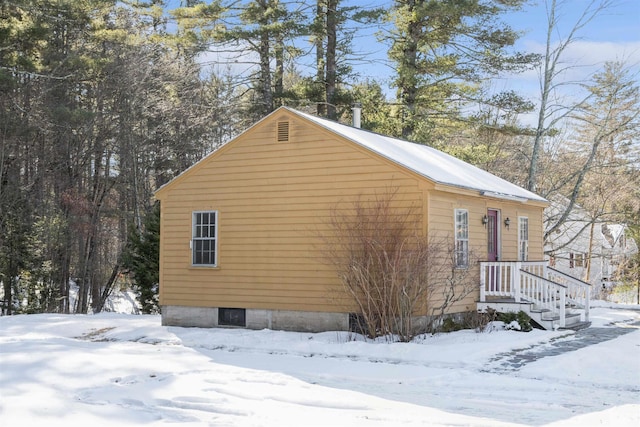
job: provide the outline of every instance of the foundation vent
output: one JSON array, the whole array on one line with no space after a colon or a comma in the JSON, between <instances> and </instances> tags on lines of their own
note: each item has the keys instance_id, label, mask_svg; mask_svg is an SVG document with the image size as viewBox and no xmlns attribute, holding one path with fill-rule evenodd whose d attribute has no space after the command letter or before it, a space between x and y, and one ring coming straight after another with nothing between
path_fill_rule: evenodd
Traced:
<instances>
[{"instance_id":1,"label":"foundation vent","mask_svg":"<svg viewBox=\"0 0 640 427\"><path fill-rule=\"evenodd\" d=\"M280 142L288 142L289 140L289 131L290 125L289 121L279 121L281 122L277 122L277 141Z\"/></svg>"}]
</instances>

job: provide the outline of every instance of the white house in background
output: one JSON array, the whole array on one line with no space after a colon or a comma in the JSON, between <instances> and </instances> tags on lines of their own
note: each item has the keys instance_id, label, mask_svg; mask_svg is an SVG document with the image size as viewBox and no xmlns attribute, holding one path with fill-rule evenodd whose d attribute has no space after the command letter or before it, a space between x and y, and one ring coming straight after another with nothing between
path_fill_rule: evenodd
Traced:
<instances>
[{"instance_id":1,"label":"white house in background","mask_svg":"<svg viewBox=\"0 0 640 427\"><path fill-rule=\"evenodd\" d=\"M603 240L600 253L602 261L601 263L602 283L608 286L613 279L616 272L620 265L624 264L628 258L637 253L638 249L637 242L631 238L627 238L625 233L626 229L626 225L616 224L601 224L601 235Z\"/></svg>"},{"instance_id":2,"label":"white house in background","mask_svg":"<svg viewBox=\"0 0 640 427\"><path fill-rule=\"evenodd\" d=\"M565 223L549 236L545 244L545 253L549 259L549 265L565 273L581 279L593 285L592 290L593 296L599 295L602 289L609 287L619 266L627 259L638 251L638 246L634 240L625 236L626 225L609 223L593 222L590 214L581 207L576 205ZM554 199L545 211L545 224L548 230L565 208L567 199Z\"/></svg>"}]
</instances>

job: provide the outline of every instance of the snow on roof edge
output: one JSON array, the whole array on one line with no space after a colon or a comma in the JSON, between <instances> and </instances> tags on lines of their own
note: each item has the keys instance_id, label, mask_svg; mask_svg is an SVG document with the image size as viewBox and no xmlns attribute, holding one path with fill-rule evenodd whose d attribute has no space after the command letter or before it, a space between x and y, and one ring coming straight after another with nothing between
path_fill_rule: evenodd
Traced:
<instances>
[{"instance_id":1,"label":"snow on roof edge","mask_svg":"<svg viewBox=\"0 0 640 427\"><path fill-rule=\"evenodd\" d=\"M175 177L153 192L156 196L207 159L264 121L273 114L283 110L304 118L365 148L403 167L436 183L458 188L477 191L482 195L496 198L523 202L528 200L549 203L546 199L512 183L455 157L431 147L379 134L365 129L357 128L319 117L289 107L283 106L258 121L225 143L208 154ZM450 171L446 170L445 166L464 173L457 176ZM484 185L471 185L478 182ZM430 168L430 173L426 172Z\"/></svg>"}]
</instances>

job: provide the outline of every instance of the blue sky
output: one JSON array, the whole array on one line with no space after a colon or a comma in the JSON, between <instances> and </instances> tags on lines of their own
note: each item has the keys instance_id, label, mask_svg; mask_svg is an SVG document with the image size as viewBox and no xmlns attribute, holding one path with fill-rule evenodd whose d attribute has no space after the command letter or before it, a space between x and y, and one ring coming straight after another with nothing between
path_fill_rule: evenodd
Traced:
<instances>
[{"instance_id":1,"label":"blue sky","mask_svg":"<svg viewBox=\"0 0 640 427\"><path fill-rule=\"evenodd\" d=\"M578 81L587 81L590 75L601 67L605 61L624 60L631 69L640 70L640 0L618 0L615 6L600 14L579 32L575 42L567 48L564 57L567 66L571 66L571 71L566 77ZM543 53L545 48L547 20L545 0L532 1L521 11L505 15L504 20L515 29L524 33L516 45L516 49L530 52ZM554 41L564 38L591 1L583 0L566 0L559 9L558 18L560 25ZM524 92L533 98L537 95L539 83L538 71L531 71L521 74L508 76L493 82L497 89L514 88ZM389 79L392 74L391 69L373 62L357 68L362 77ZM380 44L377 49L375 40L371 37L362 49L369 48L374 57L379 61L386 59L386 47ZM354 0L355 3L370 4L376 0ZM379 4L392 4L388 2L377 2Z\"/></svg>"},{"instance_id":2,"label":"blue sky","mask_svg":"<svg viewBox=\"0 0 640 427\"><path fill-rule=\"evenodd\" d=\"M601 13L580 31L574 43L567 48L564 57L564 65L571 67L565 78L578 82L588 81L590 75L599 70L605 61L624 61L629 69L636 72L636 79L640 79L640 6L640 0L619 0L615 6ZM507 20L513 27L526 32L517 45L519 49L540 53L544 53L546 33L546 10L544 0L540 0L522 11L508 16ZM559 9L558 18L561 24L554 41L565 38L580 16L590 2L586 0L569 0ZM538 72L533 71L507 78L505 83L530 93L534 86L537 90L539 79Z\"/></svg>"},{"instance_id":3,"label":"blue sky","mask_svg":"<svg viewBox=\"0 0 640 427\"><path fill-rule=\"evenodd\" d=\"M630 69L640 71L640 0L615 0L614 6L601 13L579 32L576 41L567 48L564 56L565 64L570 67L564 78L577 82L585 82L589 80L589 76L598 70L605 61L624 60ZM387 46L377 40L375 34L381 30L377 27L360 28L357 36L354 40L354 51L366 54L367 60L360 63L354 63L354 69L362 80L369 78L377 80L384 86L389 86L393 70L387 60ZM540 53L544 52L546 33L546 7L545 0L533 0L519 12L508 14L504 18L513 28L525 33L516 46L518 50ZM491 81L494 90L515 89L535 101L539 91L539 71L532 70L521 74L508 76ZM593 0L559 0L558 18L561 23L555 41L565 37L581 14ZM343 5L355 5L366 8L372 8L377 6L390 7L393 2L389 0L343 0ZM234 72L246 74L248 65L241 61L229 65ZM312 62L306 65L300 60L296 65L303 74L314 74ZM224 61L224 54L207 54L206 61L213 63ZM394 90L390 88L386 91L389 98L394 97ZM178 5L180 0L169 0L170 5ZM224 70L225 65L216 67L220 71ZM309 55L309 62L313 61L313 55Z\"/></svg>"},{"instance_id":4,"label":"blue sky","mask_svg":"<svg viewBox=\"0 0 640 427\"><path fill-rule=\"evenodd\" d=\"M633 41L640 42L640 2L636 0L618 0L614 6L601 14L587 28L588 32L585 36L594 41L625 42ZM516 28L528 31L524 39L531 39L542 42L545 36L546 9L544 0L538 0L527 6L521 11L510 15L507 20ZM568 25L572 24L591 1L583 0L570 0L565 2L559 10L559 16L566 32Z\"/></svg>"}]
</instances>

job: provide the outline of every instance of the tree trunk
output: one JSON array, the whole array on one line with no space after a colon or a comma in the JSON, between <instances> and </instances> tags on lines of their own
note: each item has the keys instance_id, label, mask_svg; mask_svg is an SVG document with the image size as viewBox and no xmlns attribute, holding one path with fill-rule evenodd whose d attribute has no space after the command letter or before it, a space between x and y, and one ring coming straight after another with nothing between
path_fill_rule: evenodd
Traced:
<instances>
[{"instance_id":1,"label":"tree trunk","mask_svg":"<svg viewBox=\"0 0 640 427\"><path fill-rule=\"evenodd\" d=\"M282 99L284 95L284 42L282 34L278 34L275 42L274 51L275 60L274 85L274 97L277 101L277 106L282 105Z\"/></svg>"},{"instance_id":2,"label":"tree trunk","mask_svg":"<svg viewBox=\"0 0 640 427\"><path fill-rule=\"evenodd\" d=\"M551 89L555 66L555 60L552 56L551 47L551 39L553 32L556 27L555 15L556 5L556 0L553 0L549 11L546 42L546 49L544 59L544 72L541 84L541 100L538 112L536 131L533 144L527 183L527 189L532 192L536 191L538 168L540 153L543 147L543 137L546 132L546 125L547 105L548 99Z\"/></svg>"},{"instance_id":3,"label":"tree trunk","mask_svg":"<svg viewBox=\"0 0 640 427\"><path fill-rule=\"evenodd\" d=\"M325 80L325 52L324 48L325 20L325 0L317 0L316 9L316 14L314 26L315 28L315 39L316 61L316 82L323 88L323 92L326 97ZM321 98L317 103L317 112L318 116L323 117L326 115L326 105Z\"/></svg>"},{"instance_id":4,"label":"tree trunk","mask_svg":"<svg viewBox=\"0 0 640 427\"><path fill-rule=\"evenodd\" d=\"M591 267L592 254L593 246L594 235L595 223L595 219L592 219L590 230L589 243L588 247L588 251L586 255L586 266L585 273L583 279L585 282L589 282Z\"/></svg>"},{"instance_id":5,"label":"tree trunk","mask_svg":"<svg viewBox=\"0 0 640 427\"><path fill-rule=\"evenodd\" d=\"M403 50L403 67L405 74L400 76L400 82L399 87L402 104L406 107L406 112L402 122L402 138L406 140L410 140L415 130L415 121L416 105L418 89L417 78L417 69L418 43L421 33L421 29L419 23L415 22L408 23L407 36ZM415 8L415 2L411 1L410 4Z\"/></svg>"},{"instance_id":6,"label":"tree trunk","mask_svg":"<svg viewBox=\"0 0 640 427\"><path fill-rule=\"evenodd\" d=\"M3 284L3 291L4 291L2 307L2 315L12 315L13 293L13 288L14 288L13 284L14 278L9 276L4 279Z\"/></svg>"},{"instance_id":7,"label":"tree trunk","mask_svg":"<svg viewBox=\"0 0 640 427\"><path fill-rule=\"evenodd\" d=\"M102 289L101 293L95 298L96 303L93 306L94 313L100 313L104 308L106 301L111 294L118 275L120 271L120 265L116 264L113 268L110 276L105 285Z\"/></svg>"},{"instance_id":8,"label":"tree trunk","mask_svg":"<svg viewBox=\"0 0 640 427\"><path fill-rule=\"evenodd\" d=\"M261 36L259 52L260 60L260 83L262 95L262 99L261 101L263 105L262 111L262 115L266 115L273 111L273 94L271 84L270 55L270 35L267 30L263 30Z\"/></svg>"},{"instance_id":9,"label":"tree trunk","mask_svg":"<svg viewBox=\"0 0 640 427\"><path fill-rule=\"evenodd\" d=\"M326 92L327 118L333 120L337 120L336 103L336 91L337 69L336 59L337 39L337 14L338 0L327 0L326 21L327 40L326 63Z\"/></svg>"}]
</instances>

